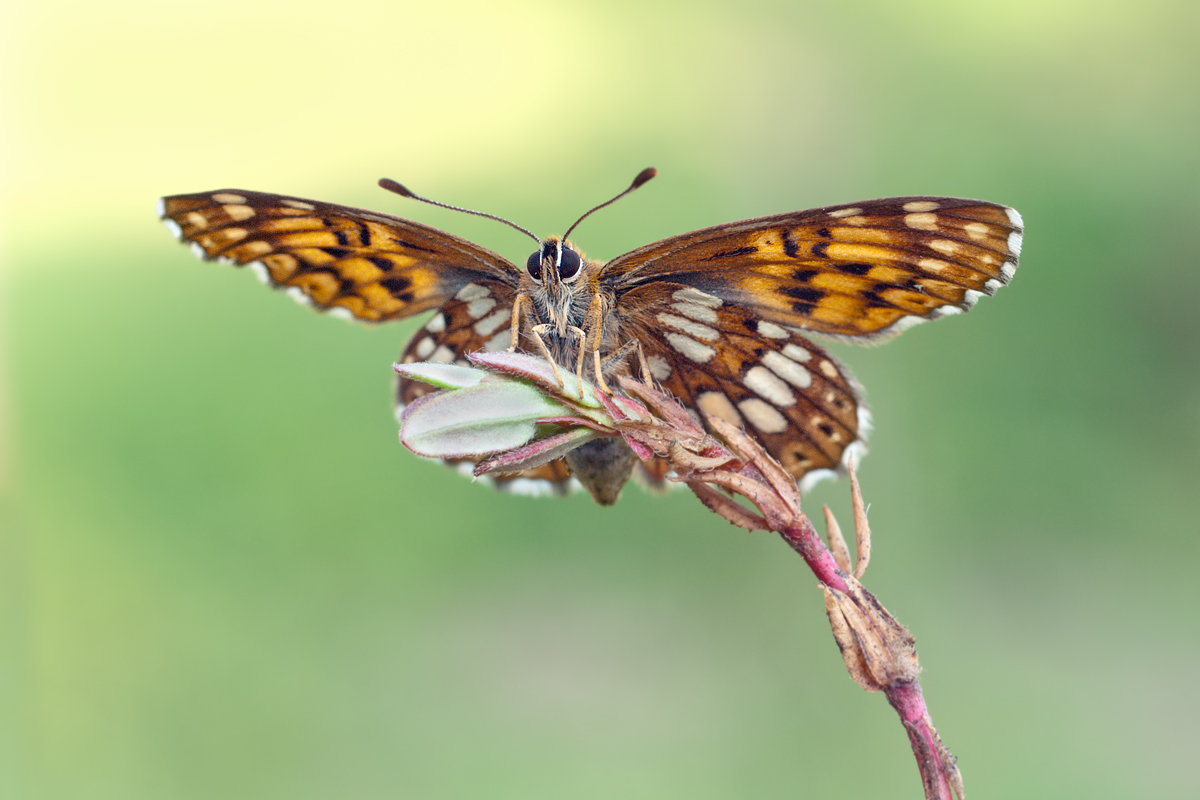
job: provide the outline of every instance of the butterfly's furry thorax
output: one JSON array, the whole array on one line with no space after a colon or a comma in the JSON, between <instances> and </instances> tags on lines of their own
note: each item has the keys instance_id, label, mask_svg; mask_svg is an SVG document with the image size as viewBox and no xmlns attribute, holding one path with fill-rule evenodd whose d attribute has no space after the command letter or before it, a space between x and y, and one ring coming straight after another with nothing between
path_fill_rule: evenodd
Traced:
<instances>
[{"instance_id":1,"label":"butterfly's furry thorax","mask_svg":"<svg viewBox=\"0 0 1200 800\"><path fill-rule=\"evenodd\" d=\"M377 323L433 311L400 355L403 362L465 363L468 352L519 348L548 355L567 374L592 378L596 362L634 345L640 357L628 360L700 417L718 417L747 431L799 481L802 490L864 452L869 416L851 373L809 337L815 333L858 341L877 340L921 322L963 312L1013 279L1022 243L1023 223L1017 211L994 203L946 197L900 197L829 206L705 228L638 248L606 263L591 261L561 239L548 238L521 267L488 249L423 224L380 213L295 197L228 189L163 198L159 217L202 258L248 267L269 285L332 315ZM518 490L564 489L572 479L601 471L608 484L596 499L611 503L624 482L626 453L597 445L540 467L495 481ZM427 390L422 384L401 380L396 401L405 406ZM615 358L616 369L634 368Z\"/></svg>"},{"instance_id":2,"label":"butterfly's furry thorax","mask_svg":"<svg viewBox=\"0 0 1200 800\"><path fill-rule=\"evenodd\" d=\"M529 296L533 303L534 324L551 324L557 336L566 337L568 327L580 327L584 322L602 263L587 261L583 254L567 243L550 237L540 249L529 257L526 271L522 273L519 288L520 292Z\"/></svg>"}]
</instances>

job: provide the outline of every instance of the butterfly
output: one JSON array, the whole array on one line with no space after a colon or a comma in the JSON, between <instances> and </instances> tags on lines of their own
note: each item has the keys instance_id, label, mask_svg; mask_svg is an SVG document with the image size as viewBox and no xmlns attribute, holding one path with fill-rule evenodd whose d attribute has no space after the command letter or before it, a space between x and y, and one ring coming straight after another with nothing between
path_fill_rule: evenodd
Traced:
<instances>
[{"instance_id":1,"label":"butterfly","mask_svg":"<svg viewBox=\"0 0 1200 800\"><path fill-rule=\"evenodd\" d=\"M519 348L548 356L563 371L603 380L606 370L639 370L691 409L744 427L798 480L802 491L862 455L870 420L858 384L843 366L809 337L813 334L862 342L885 338L923 321L962 312L1012 279L1021 249L1024 223L1013 208L976 200L921 196L881 199L837 205L724 224L665 239L604 262L588 259L567 237L583 218L635 189L657 174L648 168L625 191L583 215L564 235L543 240L501 217L458 209L506 223L539 242L522 267L481 246L422 224L381 213L288 196L230 189L164 197L158 215L170 230L202 259L249 267L265 283L331 315L377 323L434 311L408 343L399 360L465 363L466 353ZM637 465L653 484L663 481L665 464L641 464L620 438L599 438L542 467L498 478L498 485L523 492L563 491L577 479L600 504L612 504ZM396 400L401 408L429 390L417 382L400 380ZM379 185L404 196L453 209L422 197L385 178Z\"/></svg>"}]
</instances>

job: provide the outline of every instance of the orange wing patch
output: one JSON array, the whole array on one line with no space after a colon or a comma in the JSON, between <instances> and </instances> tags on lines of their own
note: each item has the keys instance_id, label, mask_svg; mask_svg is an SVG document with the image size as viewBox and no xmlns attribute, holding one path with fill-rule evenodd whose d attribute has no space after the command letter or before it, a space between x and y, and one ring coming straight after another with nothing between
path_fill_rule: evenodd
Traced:
<instances>
[{"instance_id":1,"label":"orange wing patch","mask_svg":"<svg viewBox=\"0 0 1200 800\"><path fill-rule=\"evenodd\" d=\"M520 275L513 265L491 251L427 226L383 214L297 198L238 190L224 190L163 198L160 217L180 240L190 242L197 256L251 268L268 285L285 290L296 299L337 315L378 322L403 317L441 306L473 278L486 277L515 286Z\"/></svg>"},{"instance_id":2,"label":"orange wing patch","mask_svg":"<svg viewBox=\"0 0 1200 800\"><path fill-rule=\"evenodd\" d=\"M1022 239L1021 217L1012 209L980 201L924 197L904 197L810 210L719 226L668 239L621 256L607 265L601 278L619 294L661 279L688 284L779 324L825 334L868 337L897 332L917 322L967 310L983 295L990 295L1013 277Z\"/></svg>"}]
</instances>

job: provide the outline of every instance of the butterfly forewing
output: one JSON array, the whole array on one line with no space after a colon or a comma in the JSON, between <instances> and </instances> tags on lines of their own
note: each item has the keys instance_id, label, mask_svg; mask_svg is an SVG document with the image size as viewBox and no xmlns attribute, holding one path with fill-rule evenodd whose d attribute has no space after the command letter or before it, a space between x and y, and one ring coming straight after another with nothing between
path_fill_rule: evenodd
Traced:
<instances>
[{"instance_id":1,"label":"butterfly forewing","mask_svg":"<svg viewBox=\"0 0 1200 800\"><path fill-rule=\"evenodd\" d=\"M418 223L369 211L298 198L239 190L223 190L163 198L160 216L180 239L191 243L198 256L251 267L263 281L325 311L369 321L399 318L441 306L473 279L484 276L516 286L519 273L508 261L482 247Z\"/></svg>"},{"instance_id":2,"label":"butterfly forewing","mask_svg":"<svg viewBox=\"0 0 1200 800\"><path fill-rule=\"evenodd\" d=\"M601 280L620 296L636 287L664 279L689 285L776 323L831 335L870 337L895 332L912 323L968 309L982 295L992 293L1012 277L1021 245L1021 220L1014 210L981 201L927 197L902 197L829 207L723 225L664 240L619 257L605 267Z\"/></svg>"}]
</instances>

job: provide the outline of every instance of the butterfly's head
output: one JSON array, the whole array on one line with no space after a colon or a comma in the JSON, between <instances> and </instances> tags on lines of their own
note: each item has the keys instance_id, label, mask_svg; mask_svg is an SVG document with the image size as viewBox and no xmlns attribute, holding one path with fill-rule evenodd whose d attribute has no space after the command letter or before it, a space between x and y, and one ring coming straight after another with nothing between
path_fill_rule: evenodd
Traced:
<instances>
[{"instance_id":1,"label":"butterfly's head","mask_svg":"<svg viewBox=\"0 0 1200 800\"><path fill-rule=\"evenodd\" d=\"M526 269L530 277L536 282L544 286L553 286L562 283L571 283L578 279L584 264L584 257L568 243L555 237L550 237L535 251L527 258Z\"/></svg>"}]
</instances>

